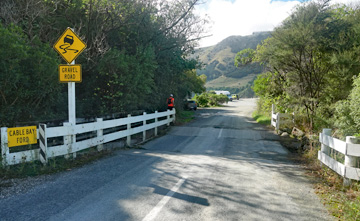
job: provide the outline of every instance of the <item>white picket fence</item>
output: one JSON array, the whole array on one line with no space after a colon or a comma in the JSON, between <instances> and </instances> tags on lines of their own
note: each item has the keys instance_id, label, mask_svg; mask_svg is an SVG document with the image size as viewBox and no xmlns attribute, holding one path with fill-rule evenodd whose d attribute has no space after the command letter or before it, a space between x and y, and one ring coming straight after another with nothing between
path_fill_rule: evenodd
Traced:
<instances>
[{"instance_id":1,"label":"white picket fence","mask_svg":"<svg viewBox=\"0 0 360 221\"><path fill-rule=\"evenodd\" d=\"M109 120L104 120L101 118L97 118L96 122L73 125L65 122L63 126L57 127L45 127L45 141L50 138L63 137L63 145L49 146L45 145L46 161L49 158L60 156L68 156L71 154L76 157L76 152L92 147L96 146L99 151L103 149L103 144L126 137L126 141L127 145L131 146L131 135L142 133L144 142L146 138L146 130L155 129L155 137L158 133L158 127L165 125L170 125L171 122L175 121L175 109L162 112L156 112L151 114L143 113L143 115L135 116L128 115L128 118L124 118ZM36 149L11 153L8 146L8 135L6 127L1 127L1 143L2 163L4 166L40 160L40 149ZM76 135L87 133L96 131L96 136L91 138L76 142ZM116 128L121 126L126 126L127 129L108 133L104 135L104 129ZM131 127L137 123L142 126ZM39 129L37 129L37 137L39 140ZM160 121L159 118L165 118Z\"/></svg>"},{"instance_id":2,"label":"white picket fence","mask_svg":"<svg viewBox=\"0 0 360 221\"><path fill-rule=\"evenodd\" d=\"M291 124L293 123L294 115L293 113L292 115L285 113L275 113L275 106L276 105L272 104L271 125L277 130L279 130L281 126L285 124L286 125Z\"/></svg>"},{"instance_id":3,"label":"white picket fence","mask_svg":"<svg viewBox=\"0 0 360 221\"><path fill-rule=\"evenodd\" d=\"M323 131L320 135L319 140L321 144L321 149L318 153L318 158L321 162L334 171L343 177L344 177L344 184L349 186L350 180L360 180L360 168L355 168L358 157L360 157L360 144L354 144L354 139L356 138L350 136L346 137L346 142L335 138L331 137L331 129L323 129ZM331 148L345 155L344 165L331 157Z\"/></svg>"}]
</instances>

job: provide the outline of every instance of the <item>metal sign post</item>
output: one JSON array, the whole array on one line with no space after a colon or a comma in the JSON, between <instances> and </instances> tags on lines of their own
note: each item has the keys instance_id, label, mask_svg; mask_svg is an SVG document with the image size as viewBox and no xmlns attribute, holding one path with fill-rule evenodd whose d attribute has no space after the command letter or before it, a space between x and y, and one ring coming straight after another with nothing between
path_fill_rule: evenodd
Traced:
<instances>
[{"instance_id":1,"label":"metal sign post","mask_svg":"<svg viewBox=\"0 0 360 221\"><path fill-rule=\"evenodd\" d=\"M53 47L63 58L67 63L71 65L75 65L75 60L79 55L86 47L86 45L76 33L71 28L67 28L65 31L56 42ZM76 125L75 90L75 83L72 79L71 82L68 82L68 93L69 123L72 125ZM82 81L77 81L80 82Z\"/></svg>"},{"instance_id":2,"label":"metal sign post","mask_svg":"<svg viewBox=\"0 0 360 221\"><path fill-rule=\"evenodd\" d=\"M69 65L68 69L65 68L66 72L77 72L77 67L75 67L75 60L79 55L86 47L86 45L76 33L71 28L67 28L65 31L56 42L53 47L63 58ZM76 125L76 114L75 91L75 83L74 81L75 77L75 73L67 73L65 77L68 83L68 113L69 121L68 125L71 127ZM76 135L72 134L67 137L69 138L64 139L64 144L68 144L68 150L70 154L72 152L72 148L76 141ZM59 65L59 79L61 79L61 74L63 74L61 69L61 65ZM81 67L79 70L80 78L77 82L81 82ZM76 156L76 152L73 153L73 158L77 157Z\"/></svg>"},{"instance_id":3,"label":"metal sign post","mask_svg":"<svg viewBox=\"0 0 360 221\"><path fill-rule=\"evenodd\" d=\"M68 85L68 105L69 111L68 109L69 119L69 123L71 123L71 125L76 125L76 111L75 94L75 82L69 82ZM73 62L70 64L74 65L75 63L75 61L71 61Z\"/></svg>"}]
</instances>

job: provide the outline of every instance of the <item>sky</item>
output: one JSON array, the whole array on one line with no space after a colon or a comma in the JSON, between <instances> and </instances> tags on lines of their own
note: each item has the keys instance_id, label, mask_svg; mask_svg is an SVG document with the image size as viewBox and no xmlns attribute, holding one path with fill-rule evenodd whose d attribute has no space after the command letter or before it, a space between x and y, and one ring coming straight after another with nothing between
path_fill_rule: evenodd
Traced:
<instances>
[{"instance_id":1,"label":"sky","mask_svg":"<svg viewBox=\"0 0 360 221\"><path fill-rule=\"evenodd\" d=\"M271 31L276 27L280 25L283 20L289 16L296 5L300 4L300 0L204 0L206 3L196 6L196 12L202 16L207 15L210 19L210 30L208 34L213 36L205 38L200 41L200 47L205 47L214 45L218 43L229 36L238 35L245 36L250 35L254 32L265 31ZM332 4L339 3L343 3L347 4L359 0L332 0Z\"/></svg>"}]
</instances>

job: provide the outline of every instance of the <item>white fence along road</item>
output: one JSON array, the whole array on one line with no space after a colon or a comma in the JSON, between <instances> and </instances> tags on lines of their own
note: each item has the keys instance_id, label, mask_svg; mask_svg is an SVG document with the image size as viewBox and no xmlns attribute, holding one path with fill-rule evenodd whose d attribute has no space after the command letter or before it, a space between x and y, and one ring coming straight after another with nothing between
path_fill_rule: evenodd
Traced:
<instances>
[{"instance_id":1,"label":"white fence along road","mask_svg":"<svg viewBox=\"0 0 360 221\"><path fill-rule=\"evenodd\" d=\"M165 125L170 125L171 122L175 121L175 109L162 112L156 112L151 114L143 113L143 115L135 116L128 115L128 117L124 118L109 120L104 120L101 118L97 118L96 122L73 125L65 122L63 126L57 127L51 127L47 128L46 125L42 125L43 132L41 133L43 139L41 151L37 149L22 151L11 153L8 144L8 135L6 126L1 128L1 146L2 162L3 166L16 164L38 160L40 160L44 163L46 163L48 158L60 156L68 156L82 150L96 146L99 151L104 147L101 146L105 143L127 137L127 145L131 145L131 135L143 133L143 142L146 138L146 130L155 129L155 136L158 134L158 127ZM54 137L63 137L63 144L54 146L48 146L46 140ZM76 135L87 133L92 133L90 132L96 133L96 136L80 141L76 141ZM113 128L114 130L104 135L104 130ZM117 128L122 126L126 126L126 130L117 130ZM39 140L39 129L37 129L37 137ZM40 152L42 152L42 157L40 157ZM132 126L136 124L141 126Z\"/></svg>"},{"instance_id":2,"label":"white fence along road","mask_svg":"<svg viewBox=\"0 0 360 221\"><path fill-rule=\"evenodd\" d=\"M350 184L350 179L355 180L360 180L360 168L355 168L357 160L360 156L360 144L354 144L352 140L356 138L350 136L346 137L346 142L340 140L335 138L331 137L331 129L323 129L323 133L320 133L319 139L321 143L321 149L318 153L318 158L321 162L340 175L344 178L344 185L346 186ZM344 165L331 157L331 149L335 150L345 156L344 161Z\"/></svg>"}]
</instances>

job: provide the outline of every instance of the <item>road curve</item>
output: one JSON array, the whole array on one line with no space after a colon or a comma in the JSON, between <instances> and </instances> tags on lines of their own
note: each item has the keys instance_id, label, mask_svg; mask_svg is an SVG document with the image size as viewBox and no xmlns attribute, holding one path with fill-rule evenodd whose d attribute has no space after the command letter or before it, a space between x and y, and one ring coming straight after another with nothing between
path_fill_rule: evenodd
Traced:
<instances>
[{"instance_id":1,"label":"road curve","mask_svg":"<svg viewBox=\"0 0 360 221\"><path fill-rule=\"evenodd\" d=\"M332 220L320 202L301 168L288 159L288 152L280 144L277 137L252 120L250 116L256 105L254 99L244 99L228 103L223 107L197 110L195 121L183 126L172 126L167 134L144 144L141 149L121 150L111 156L80 168L51 176L38 185L20 193L0 199L0 220L138 220L142 221L163 220L312 220Z\"/></svg>"}]
</instances>

